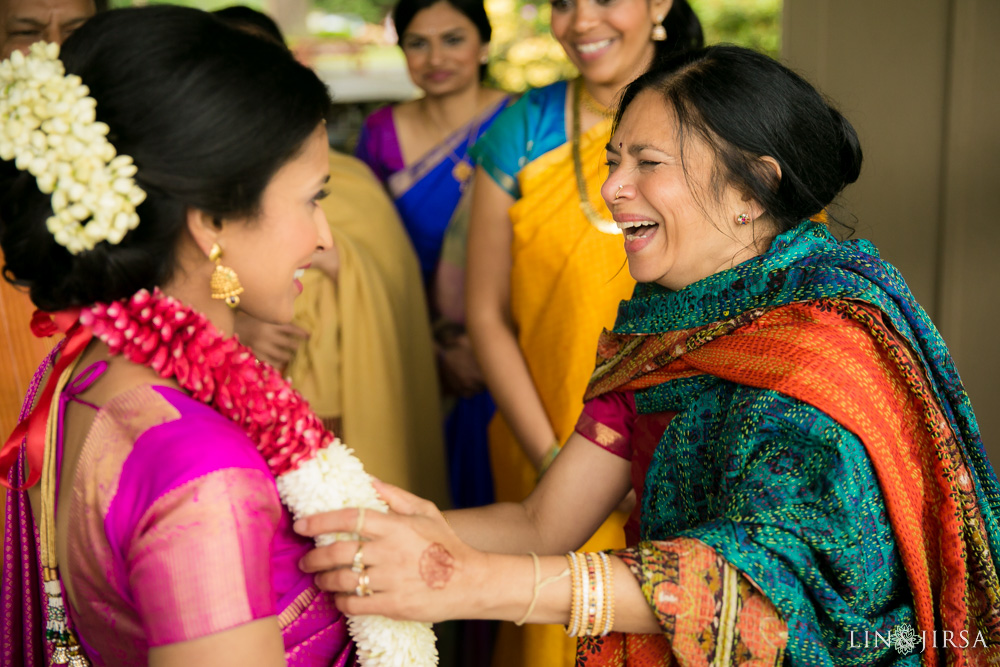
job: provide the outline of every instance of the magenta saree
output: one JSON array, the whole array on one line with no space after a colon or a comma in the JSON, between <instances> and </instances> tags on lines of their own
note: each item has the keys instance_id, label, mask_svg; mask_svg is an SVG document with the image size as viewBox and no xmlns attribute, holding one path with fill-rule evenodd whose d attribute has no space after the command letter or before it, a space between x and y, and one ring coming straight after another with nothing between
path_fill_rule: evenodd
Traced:
<instances>
[{"instance_id":1,"label":"magenta saree","mask_svg":"<svg viewBox=\"0 0 1000 667\"><path fill-rule=\"evenodd\" d=\"M80 455L69 506L56 511L69 512L68 557L61 567L72 623L92 665L146 665L152 647L199 638L261 618L276 616L282 631L289 666L354 665L355 655L344 617L296 566L311 544L292 533L290 516L280 503L272 475L251 441L230 421L181 392L167 387L146 385L125 392L98 409ZM0 664L43 665L43 611L38 576L37 533L25 493L8 492L2 595ZM58 402L61 408L89 385L88 370L68 384ZM24 474L20 464L11 477Z\"/></svg>"}]
</instances>

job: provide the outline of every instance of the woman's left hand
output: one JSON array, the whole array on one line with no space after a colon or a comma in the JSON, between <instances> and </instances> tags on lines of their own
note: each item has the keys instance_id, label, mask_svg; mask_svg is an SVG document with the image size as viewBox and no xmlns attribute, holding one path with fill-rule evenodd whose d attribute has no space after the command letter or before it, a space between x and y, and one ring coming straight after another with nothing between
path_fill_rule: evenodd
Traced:
<instances>
[{"instance_id":1,"label":"woman's left hand","mask_svg":"<svg viewBox=\"0 0 1000 667\"><path fill-rule=\"evenodd\" d=\"M337 608L349 615L381 615L396 619L432 622L464 617L476 606L477 573L486 571L487 555L468 546L457 537L434 504L389 484L375 481L376 490L391 508L387 514L372 509L363 511L353 508L313 515L295 522L295 531L309 537L335 532L356 533L359 525L364 542L342 541L310 551L300 562L300 568L306 573L316 573L315 581L320 588L335 594ZM362 577L367 577L368 595L362 585Z\"/></svg>"}]
</instances>

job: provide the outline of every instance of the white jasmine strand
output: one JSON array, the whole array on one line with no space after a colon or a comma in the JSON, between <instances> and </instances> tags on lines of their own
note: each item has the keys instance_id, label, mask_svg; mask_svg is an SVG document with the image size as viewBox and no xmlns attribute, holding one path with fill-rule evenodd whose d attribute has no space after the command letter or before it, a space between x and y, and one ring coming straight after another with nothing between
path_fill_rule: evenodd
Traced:
<instances>
[{"instance_id":1,"label":"white jasmine strand","mask_svg":"<svg viewBox=\"0 0 1000 667\"><path fill-rule=\"evenodd\" d=\"M385 512L388 508L378 496L361 463L337 438L327 447L319 450L313 458L304 462L296 469L275 478L280 497L295 519L322 512L352 507L360 507ZM358 648L360 662L363 667L431 667L438 664L435 636L429 623L398 621L379 616L355 616L348 619L349 630ZM358 539L353 533L325 534L316 538L316 545L323 546L340 539Z\"/></svg>"},{"instance_id":2,"label":"white jasmine strand","mask_svg":"<svg viewBox=\"0 0 1000 667\"><path fill-rule=\"evenodd\" d=\"M145 200L146 194L133 180L136 168L130 155L117 155L115 147L107 140L108 126L96 120L96 102L78 76L66 75L57 44L39 42L32 45L27 56L16 51L0 65L0 160L14 160L16 167L33 175L41 192L51 195L53 215L46 220L47 227L58 243L74 254L89 250L103 240L115 245L140 222L135 208Z\"/></svg>"}]
</instances>

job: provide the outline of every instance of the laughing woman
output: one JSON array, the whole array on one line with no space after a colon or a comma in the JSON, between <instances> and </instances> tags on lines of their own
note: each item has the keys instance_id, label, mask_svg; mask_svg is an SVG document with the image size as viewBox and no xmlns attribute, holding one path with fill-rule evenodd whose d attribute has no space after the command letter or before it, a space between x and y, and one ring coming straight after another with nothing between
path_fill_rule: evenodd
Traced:
<instances>
[{"instance_id":1,"label":"laughing woman","mask_svg":"<svg viewBox=\"0 0 1000 667\"><path fill-rule=\"evenodd\" d=\"M427 620L471 616L565 625L581 638L576 659L579 666L770 665L986 665L1000 659L1000 584L998 580L1000 488L985 453L970 403L942 338L895 269L866 241L837 241L822 213L859 174L863 155L854 128L804 80L768 57L737 47L711 47L668 59L626 87L606 152L611 171L601 193L624 234L629 271L639 284L598 346L598 361L574 435L525 503L448 513L449 525L431 505L389 486L380 489L397 512L368 522L364 550L374 596L338 595L337 606L350 613L381 612ZM631 488L639 497L625 550L557 555L578 547ZM303 563L308 570L335 568L319 576L322 587L347 593L358 583L350 569L352 544L312 551ZM357 512L345 509L306 521L303 533L350 529Z\"/></svg>"},{"instance_id":2,"label":"laughing woman","mask_svg":"<svg viewBox=\"0 0 1000 667\"><path fill-rule=\"evenodd\" d=\"M82 664L126 666L238 665L255 667L353 665L357 654L344 617L296 566L311 544L292 533L290 513L281 505L276 479L333 438L272 367L257 362L232 336L237 308L268 322L289 322L301 287L293 277L317 250L331 247L330 231L318 204L330 175L324 119L331 104L324 84L282 48L228 27L207 13L172 5L118 10L98 15L73 34L62 48L39 43L27 58L17 54L0 67L0 240L5 258L4 277L28 289L35 305L50 315L32 320L36 335L67 334L34 379L19 426L0 452L3 483L8 486L0 615L0 665Z\"/></svg>"}]
</instances>

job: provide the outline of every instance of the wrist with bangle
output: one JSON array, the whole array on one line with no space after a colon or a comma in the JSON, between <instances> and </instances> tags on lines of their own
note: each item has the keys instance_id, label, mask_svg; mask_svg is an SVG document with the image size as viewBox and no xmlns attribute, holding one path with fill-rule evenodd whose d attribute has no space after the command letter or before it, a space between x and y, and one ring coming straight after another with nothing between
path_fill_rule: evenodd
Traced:
<instances>
[{"instance_id":1,"label":"wrist with bangle","mask_svg":"<svg viewBox=\"0 0 1000 667\"><path fill-rule=\"evenodd\" d=\"M528 621L538 602L540 591L547 586L569 576L571 588L569 621L565 627L566 634L573 637L590 636L605 636L612 631L614 624L615 601L612 559L605 552L570 552L565 555L567 567L558 574L542 579L540 560L536 553L530 552L534 568L534 583L531 600L524 615L515 623L519 626Z\"/></svg>"}]
</instances>

